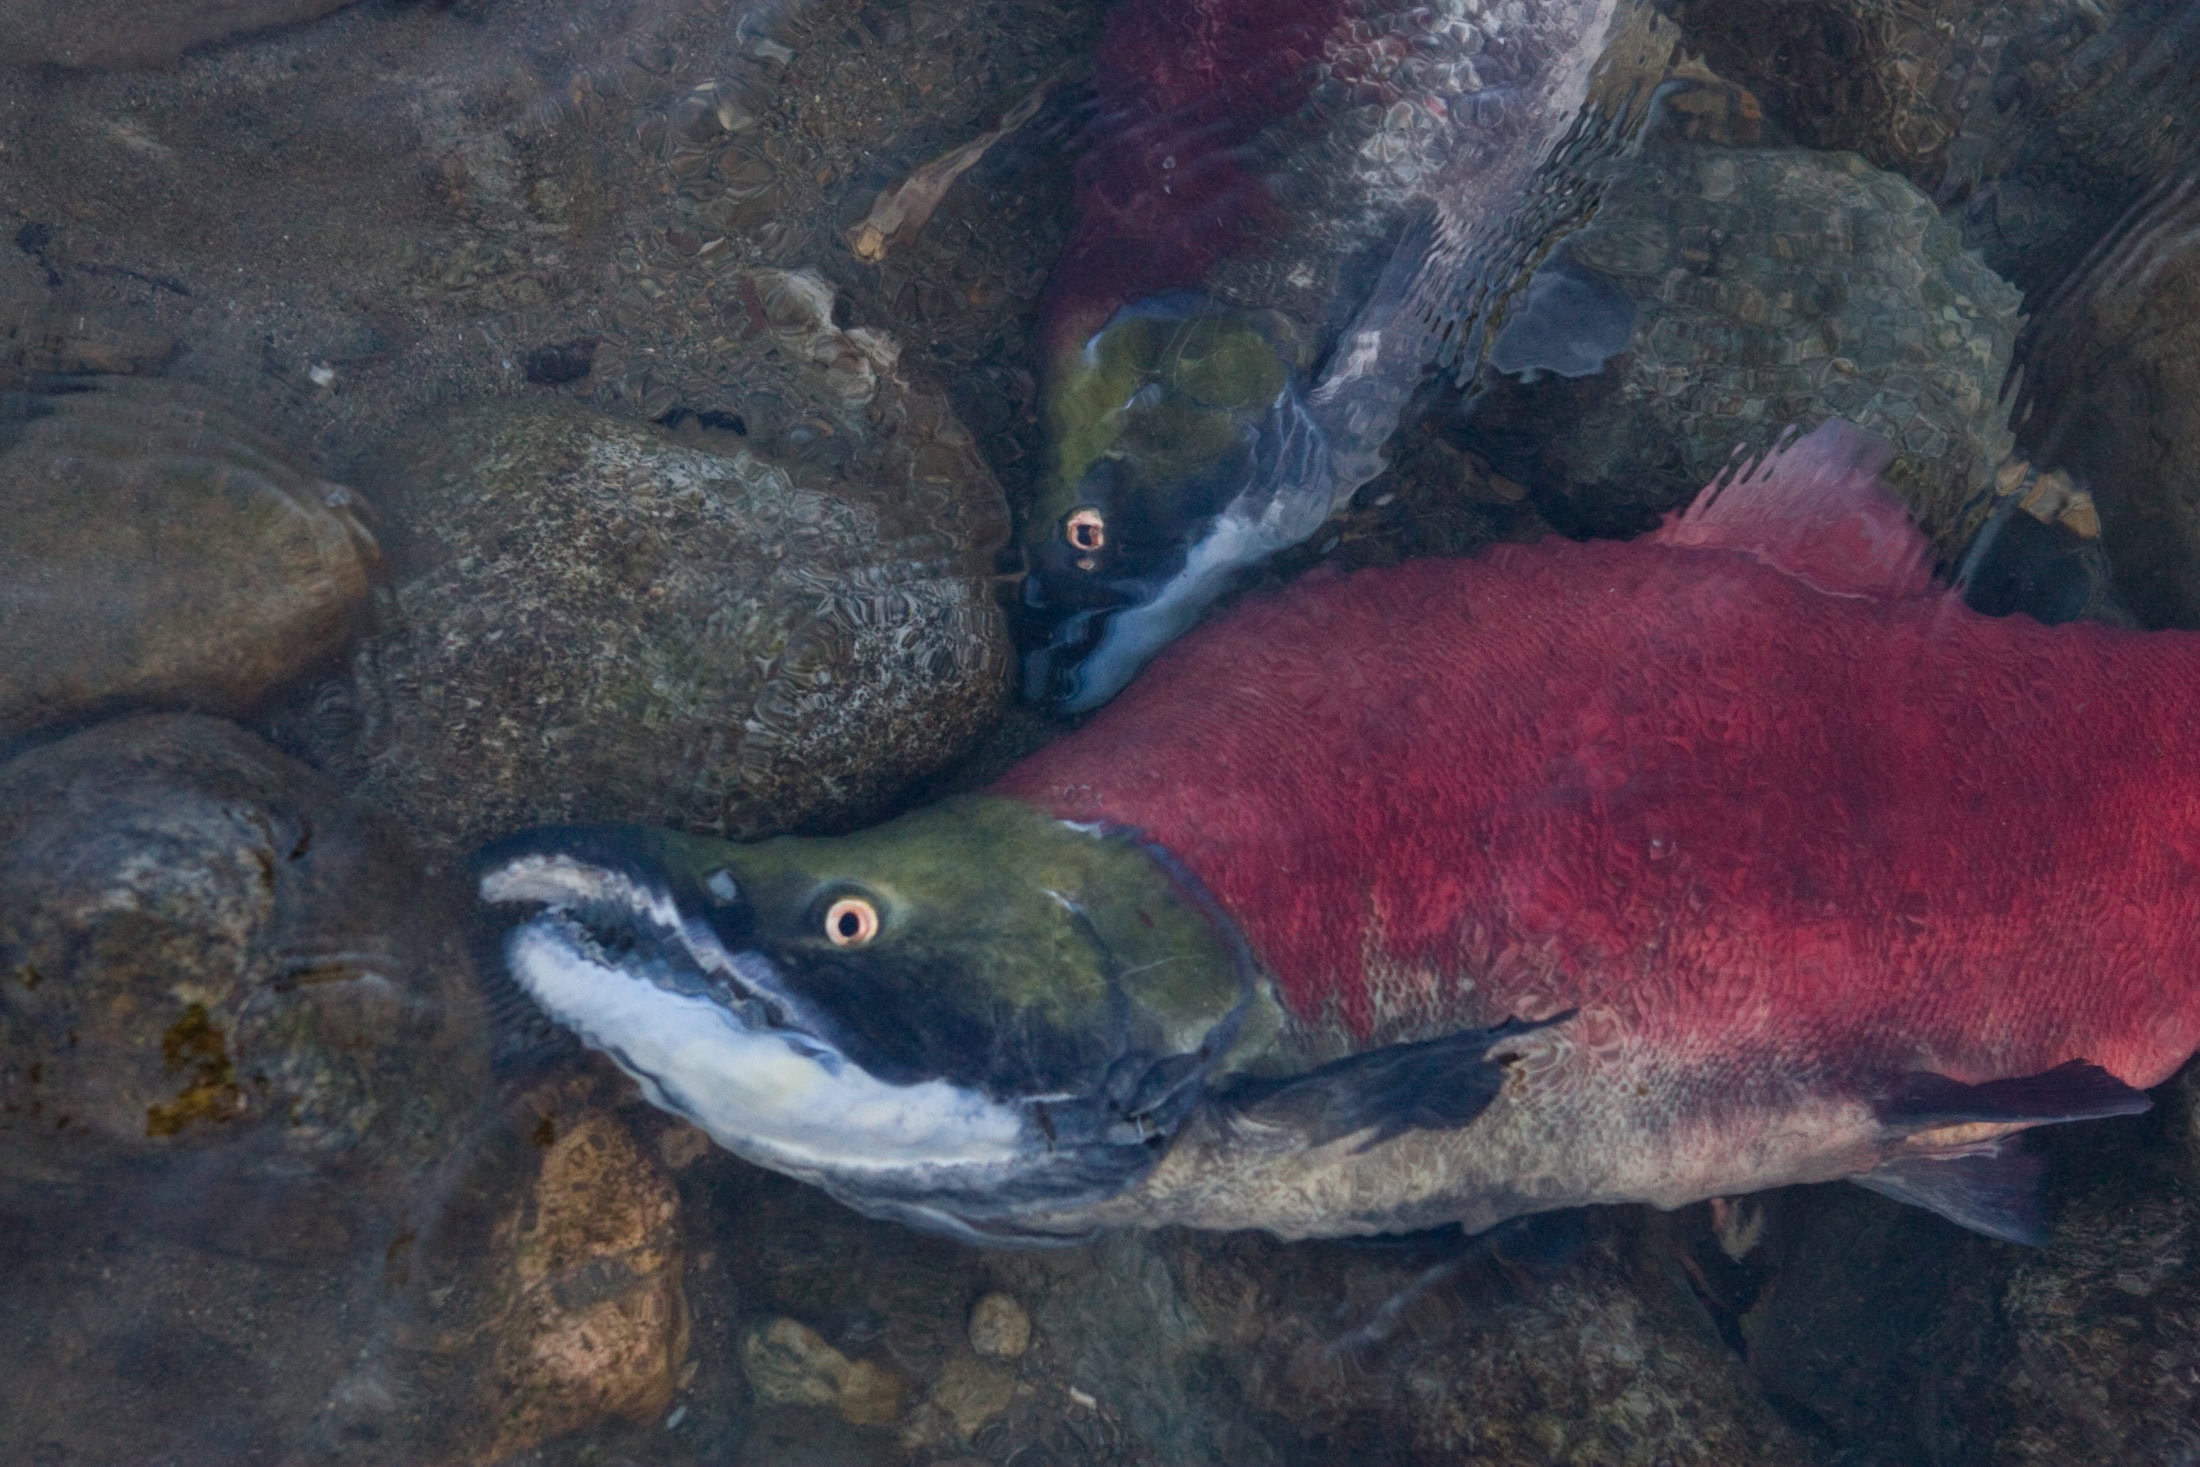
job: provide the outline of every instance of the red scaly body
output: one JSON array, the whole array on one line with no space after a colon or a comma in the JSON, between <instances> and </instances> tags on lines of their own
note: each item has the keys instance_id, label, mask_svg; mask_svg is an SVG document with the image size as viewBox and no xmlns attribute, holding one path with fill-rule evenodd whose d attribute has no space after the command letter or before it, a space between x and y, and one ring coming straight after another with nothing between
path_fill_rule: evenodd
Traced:
<instances>
[{"instance_id":1,"label":"red scaly body","mask_svg":"<svg viewBox=\"0 0 2200 1467\"><path fill-rule=\"evenodd\" d=\"M2200 636L1986 618L1924 579L1922 543L1889 502L1846 505L1847 521L1785 545L1757 511L1779 507L1777 483L1721 523L1716 505L1637 543L1546 543L1300 582L1188 635L1089 725L1016 767L997 788L1063 816L1139 827L1191 867L1239 923L1317 1047L1353 1050L1577 1007L1580 1032L1685 1069L1742 1054L1841 1080L1925 1069L1971 1084L2089 1059L2137 1088L2159 1084L2200 1045Z\"/></svg>"},{"instance_id":2,"label":"red scaly body","mask_svg":"<svg viewBox=\"0 0 2200 1467\"><path fill-rule=\"evenodd\" d=\"M1241 248L1266 224L1272 204L1267 186L1247 163L1244 150L1261 129L1303 104L1315 80L1314 64L1358 0L1144 0L1116 7L1095 61L1092 89L1098 119L1076 171L1077 230L1049 282L1048 356L1080 343L1122 304L1172 290L1197 288L1216 261Z\"/></svg>"}]
</instances>

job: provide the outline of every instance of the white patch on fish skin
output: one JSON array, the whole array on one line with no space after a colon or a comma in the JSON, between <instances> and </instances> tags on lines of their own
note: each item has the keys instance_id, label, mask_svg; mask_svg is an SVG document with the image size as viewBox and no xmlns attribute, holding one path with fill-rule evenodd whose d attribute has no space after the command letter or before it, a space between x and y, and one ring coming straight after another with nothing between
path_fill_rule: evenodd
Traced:
<instances>
[{"instance_id":1,"label":"white patch on fish skin","mask_svg":"<svg viewBox=\"0 0 2200 1467\"><path fill-rule=\"evenodd\" d=\"M1027 1157L1031 1146L1022 1116L975 1092L937 1080L904 1086L886 1083L799 1032L752 1029L722 1004L704 996L679 994L594 960L560 932L560 918L546 914L516 928L507 940L507 963L518 984L551 1016L634 1077L654 1104L695 1123L728 1149L757 1162L800 1175L1003 1164Z\"/></svg>"}]
</instances>

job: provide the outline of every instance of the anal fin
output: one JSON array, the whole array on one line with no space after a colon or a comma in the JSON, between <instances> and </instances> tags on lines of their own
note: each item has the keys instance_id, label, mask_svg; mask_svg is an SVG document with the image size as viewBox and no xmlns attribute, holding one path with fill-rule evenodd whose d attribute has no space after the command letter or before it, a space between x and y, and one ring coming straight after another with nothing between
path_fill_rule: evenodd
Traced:
<instances>
[{"instance_id":1,"label":"anal fin","mask_svg":"<svg viewBox=\"0 0 2200 1467\"><path fill-rule=\"evenodd\" d=\"M1929 1210L1960 1226L2005 1241L2039 1247L2048 1240L2048 1223L2041 1185L2045 1170L2045 1161L2013 1140L2002 1140L1967 1154L1953 1156L1917 1155L1896 1157L1869 1173L1849 1179L1856 1184L1896 1200Z\"/></svg>"}]
</instances>

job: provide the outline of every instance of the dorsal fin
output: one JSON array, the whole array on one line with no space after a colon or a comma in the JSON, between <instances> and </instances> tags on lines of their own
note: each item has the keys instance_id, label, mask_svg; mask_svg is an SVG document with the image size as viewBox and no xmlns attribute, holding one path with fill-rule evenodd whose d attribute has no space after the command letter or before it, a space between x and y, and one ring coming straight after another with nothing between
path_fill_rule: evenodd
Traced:
<instances>
[{"instance_id":1,"label":"dorsal fin","mask_svg":"<svg viewBox=\"0 0 2200 1467\"><path fill-rule=\"evenodd\" d=\"M1666 545L1734 550L1749 554L1828 594L1894 598L1924 595L1932 589L1930 546L1879 474L1895 454L1885 440L1837 418L1800 437L1786 436L1759 461L1715 479L1683 513L1670 517L1650 538Z\"/></svg>"}]
</instances>

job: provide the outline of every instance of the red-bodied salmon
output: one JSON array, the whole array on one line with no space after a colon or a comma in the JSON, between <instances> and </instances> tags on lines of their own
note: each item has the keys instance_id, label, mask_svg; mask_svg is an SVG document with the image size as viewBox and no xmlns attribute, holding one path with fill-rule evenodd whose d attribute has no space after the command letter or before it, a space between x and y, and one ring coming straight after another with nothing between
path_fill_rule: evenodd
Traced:
<instances>
[{"instance_id":1,"label":"red-bodied salmon","mask_svg":"<svg viewBox=\"0 0 2200 1467\"><path fill-rule=\"evenodd\" d=\"M2200 1046L2200 636L1981 616L1933 579L1927 545L1877 478L1885 445L1835 422L1737 474L1641 541L1537 544L1307 579L1239 606L1170 647L1120 699L996 784L850 836L737 845L624 827L532 832L484 853L482 896L510 914L508 968L545 1010L730 1149L872 1211L972 1237L1032 1242L1113 1226L1257 1227L1292 1238L1497 1222L1550 1208L1631 1201L1665 1207L1793 1183L1851 1179L2003 1238L2038 1239L2037 1164L2012 1138L2038 1125L2131 1113Z\"/></svg>"},{"instance_id":2,"label":"red-bodied salmon","mask_svg":"<svg viewBox=\"0 0 2200 1467\"><path fill-rule=\"evenodd\" d=\"M1024 607L1046 634L1026 659L1026 693L1069 712L1096 708L1228 589L1241 570L1309 536L1382 466L1384 447L1413 394L1442 358L1457 369L1478 350L1488 296L1504 294L1523 260L1547 256L1565 212L1586 212L1596 158L1621 144L1640 111L1627 101L1658 80L1675 37L1640 0L1435 0L1128 0L1113 12L1090 79L1092 117L1076 169L1077 226L1050 279L1039 340L1052 463L1024 527ZM1601 355L1625 343L1625 323L1606 320ZM1550 346L1570 361L1589 348L1569 341Z\"/></svg>"}]
</instances>

